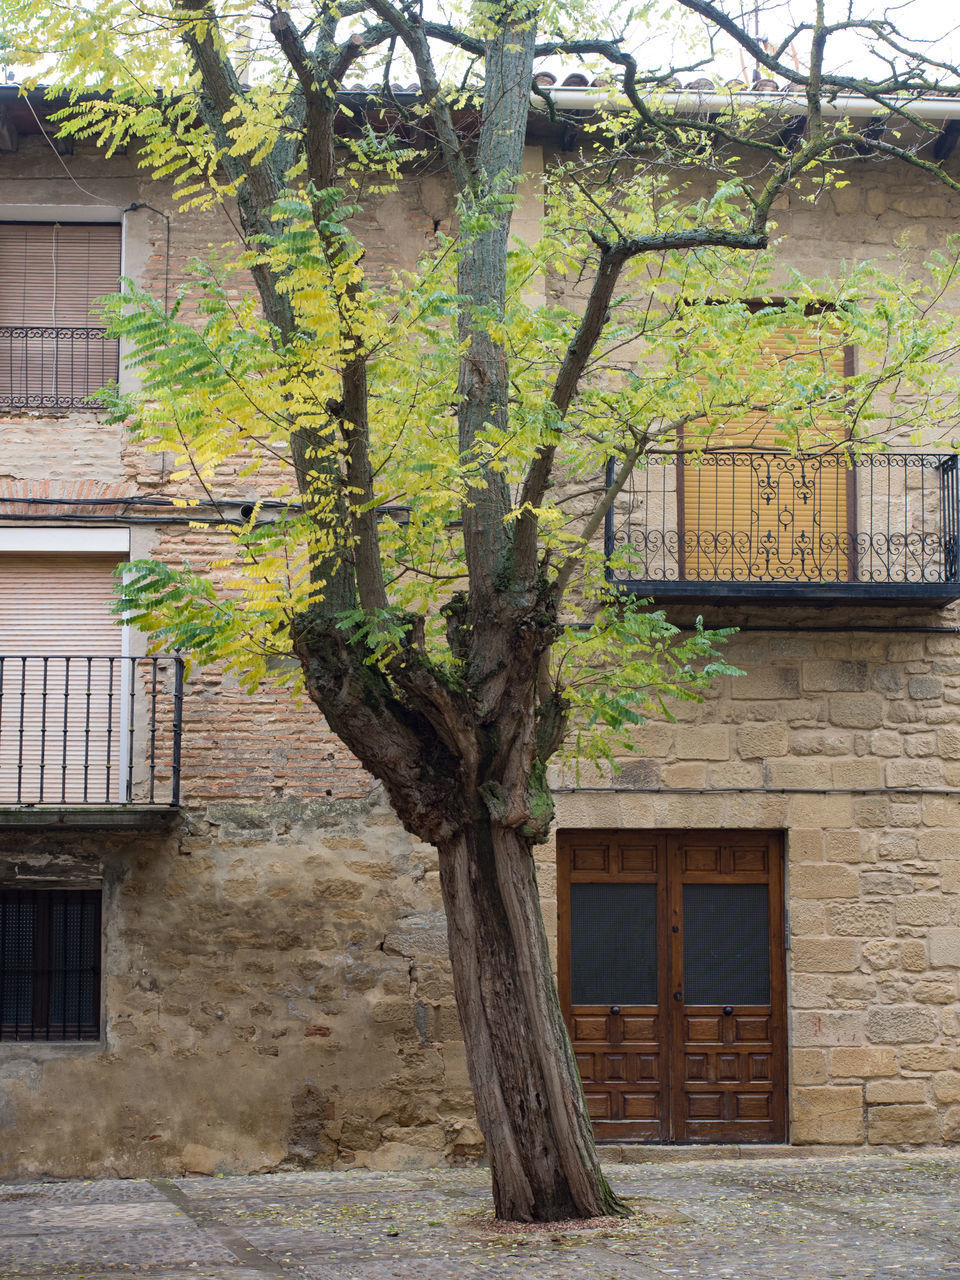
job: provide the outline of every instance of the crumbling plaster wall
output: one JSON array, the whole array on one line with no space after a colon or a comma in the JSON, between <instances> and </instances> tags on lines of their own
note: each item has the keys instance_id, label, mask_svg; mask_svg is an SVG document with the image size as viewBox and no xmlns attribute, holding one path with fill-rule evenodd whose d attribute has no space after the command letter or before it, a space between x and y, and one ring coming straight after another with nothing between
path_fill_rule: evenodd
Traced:
<instances>
[{"instance_id":1,"label":"crumbling plaster wall","mask_svg":"<svg viewBox=\"0 0 960 1280\"><path fill-rule=\"evenodd\" d=\"M2 879L22 886L104 884L104 1036L102 1044L1 1044L0 1057L0 1176L76 1176L234 1172L298 1166L410 1167L478 1153L465 1065L447 974L446 941L434 851L403 833L382 800L333 803L212 804L202 813L185 813L180 830L168 836L33 834L0 836Z\"/></svg>"}]
</instances>

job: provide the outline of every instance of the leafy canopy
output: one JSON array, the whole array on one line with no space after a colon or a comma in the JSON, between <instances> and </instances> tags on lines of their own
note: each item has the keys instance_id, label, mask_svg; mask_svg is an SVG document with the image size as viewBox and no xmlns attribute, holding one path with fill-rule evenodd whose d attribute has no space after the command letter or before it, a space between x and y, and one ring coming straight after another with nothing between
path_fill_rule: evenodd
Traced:
<instances>
[{"instance_id":1,"label":"leafy canopy","mask_svg":"<svg viewBox=\"0 0 960 1280\"><path fill-rule=\"evenodd\" d=\"M371 410L371 446L382 553L392 609L379 615L343 612L344 626L367 628L372 662L395 650L409 615L425 616L427 649L435 662L451 669L442 606L466 581L459 512L487 468L501 475L516 496L531 458L545 438L557 444L560 479L536 510L544 554L558 563L577 562L577 585L567 598L567 625L554 650L554 669L577 709L574 750L592 759L620 742L606 731L623 729L664 696L689 696L726 667L717 653L722 631L680 632L659 612L611 598L601 538L584 538L584 512L599 500L606 464L636 457L638 468L683 449L695 454L735 443L745 415L760 411L784 450L831 446L849 428L862 449L887 447L891 437L919 444L930 421L955 428L957 386L946 362L957 341L955 320L936 306L956 276L956 253L934 257L925 276L916 280L861 263L836 279L809 280L790 272L787 297L773 285L774 253L747 262L731 250L670 251L627 270L577 405L561 421L551 401L549 376L573 338L580 316L569 306L528 301L528 283L541 276L568 280L590 249L591 208L560 171L549 177L544 237L535 245L513 244L504 316L476 317L509 351L512 395L509 422L485 426L469 455L460 451L453 403L459 355L456 239L445 238L411 270L351 298L351 321L364 344ZM283 231L256 252L197 264L170 312L131 283L112 309L113 330L131 344L142 387L134 396L114 396L113 409L150 448L174 454L180 461L171 479L186 490L218 492L235 477L254 484L260 500L247 522L228 531L221 561L194 569L141 561L126 578L122 607L162 645L187 650L203 661L224 660L252 688L261 680L297 681L298 671L271 660L290 651L290 629L325 592L314 566L349 543L324 472L316 472L309 494L299 494L291 458L291 433L309 424L316 460L342 451L334 409L343 371L338 356L339 303L359 268L356 258L328 271L305 209L291 192L282 203ZM268 261L296 310L297 339L284 345L239 284L255 258ZM651 182L644 176L623 186L624 222L638 233L653 223ZM857 372L844 377L827 355L849 345L858 349ZM777 360L769 349L786 329L794 345L790 359ZM330 193L331 217L346 221L353 209ZM667 215L678 225L699 215L679 208ZM612 568L631 554L621 547Z\"/></svg>"},{"instance_id":2,"label":"leafy canopy","mask_svg":"<svg viewBox=\"0 0 960 1280\"><path fill-rule=\"evenodd\" d=\"M678 631L661 613L611 595L602 542L602 521L632 471L664 456L729 447L747 419L763 418L784 450L834 447L849 432L851 452L922 439L930 422L942 437L956 430L955 324L941 305L955 278L958 246L951 242L916 279L899 266L860 262L824 279L803 278L774 247L746 254L736 240L765 218L787 178L771 176L769 131L758 108L738 111L735 129L753 135L761 158L704 144L702 131L673 123L671 155L626 112L589 123L581 153L525 180L458 190L455 215L421 258L368 277L361 215L403 184L431 172L438 156L424 97L388 114L335 102L337 79L315 77L340 121L330 185L318 186L301 138L303 112L295 60L264 31L258 5L145 7L114 0L105 6L21 10L21 48L56 50L58 82L74 99L59 118L64 131L108 149L134 144L142 165L157 179L171 180L181 207L230 207L268 164L279 186L235 247L193 265L169 312L130 280L109 309L113 331L127 342L141 386L133 395L112 394L112 411L146 446L178 457L172 481L186 507L237 485L254 486L259 497L250 519L222 530L222 556L199 566L139 561L125 577L120 607L162 645L235 668L251 689L264 679L297 682L296 670L282 662L303 619L327 602L338 564L360 556L364 516L375 512L385 601L339 605L336 621L382 669L408 644L412 619L420 619L427 660L451 683L459 679L461 658L448 647L448 605L468 583L463 521L496 485L508 495L502 526L535 520L540 574L566 596L548 675L574 708L574 750L598 759L654 701L691 696L724 670L718 630ZM536 243L513 240L488 299L463 294L465 260L538 183L545 213ZM611 246L650 244L628 255L569 404L558 405L558 375L578 343L586 285ZM466 442L457 417L465 351L480 338L502 353L509 375L507 405L486 415ZM355 16L366 67L389 72L397 38L383 43L373 8L318 9L315 63ZM255 81L211 121L202 43L217 58L252 61ZM370 484L353 483L348 463L356 440L344 426L344 385L359 364L363 369ZM846 163L813 144L797 163L800 199L811 202L851 180ZM611 24L568 4L538 12L541 36L610 38ZM478 75L467 40L453 49L468 73L445 97L451 120L476 115ZM474 39L496 35L503 13L483 2L470 11ZM555 455L550 482L527 501L525 479L545 450ZM284 326L250 287L256 274L270 278ZM848 345L859 353L852 377L828 357ZM786 331L793 346L788 359L772 357L770 347ZM649 6L624 18L628 26L656 12ZM690 242L707 227L715 242Z\"/></svg>"}]
</instances>

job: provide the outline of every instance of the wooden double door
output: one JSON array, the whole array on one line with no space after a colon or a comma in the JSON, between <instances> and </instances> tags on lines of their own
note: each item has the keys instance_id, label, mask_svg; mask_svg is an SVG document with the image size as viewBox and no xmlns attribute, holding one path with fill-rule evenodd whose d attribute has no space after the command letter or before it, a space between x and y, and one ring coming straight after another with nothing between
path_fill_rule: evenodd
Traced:
<instances>
[{"instance_id":1,"label":"wooden double door","mask_svg":"<svg viewBox=\"0 0 960 1280\"><path fill-rule=\"evenodd\" d=\"M786 1140L786 1022L782 840L778 833L715 831L697 832L577 831L558 834L559 989L597 1139L661 1142L778 1142Z\"/></svg>"}]
</instances>

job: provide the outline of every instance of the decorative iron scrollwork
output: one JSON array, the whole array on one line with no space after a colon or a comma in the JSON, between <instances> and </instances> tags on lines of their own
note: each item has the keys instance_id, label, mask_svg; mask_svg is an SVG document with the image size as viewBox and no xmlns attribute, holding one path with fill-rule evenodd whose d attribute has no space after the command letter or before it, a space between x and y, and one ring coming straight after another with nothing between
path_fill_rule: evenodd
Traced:
<instances>
[{"instance_id":1,"label":"decorative iron scrollwork","mask_svg":"<svg viewBox=\"0 0 960 1280\"><path fill-rule=\"evenodd\" d=\"M106 327L90 326L61 326L51 325L0 326L0 409L41 409L96 408L101 403L94 398L101 387L117 379L119 372L119 340L109 337Z\"/></svg>"},{"instance_id":2,"label":"decorative iron scrollwork","mask_svg":"<svg viewBox=\"0 0 960 1280\"><path fill-rule=\"evenodd\" d=\"M888 452L855 456L845 449L796 455L770 450L747 450L647 459L618 498L607 524L608 575L611 582L653 590L657 583L928 584L960 582L960 466L956 455Z\"/></svg>"}]
</instances>

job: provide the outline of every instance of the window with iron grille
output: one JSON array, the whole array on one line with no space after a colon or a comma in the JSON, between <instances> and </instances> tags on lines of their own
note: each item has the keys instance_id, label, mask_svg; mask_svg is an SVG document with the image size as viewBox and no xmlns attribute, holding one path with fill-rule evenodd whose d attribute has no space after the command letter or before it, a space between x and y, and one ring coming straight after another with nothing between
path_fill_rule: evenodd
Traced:
<instances>
[{"instance_id":1,"label":"window with iron grille","mask_svg":"<svg viewBox=\"0 0 960 1280\"><path fill-rule=\"evenodd\" d=\"M119 341L110 337L97 312L97 299L118 292L121 261L121 227L114 223L42 223L0 222L0 408L63 409L73 407L93 407L97 390L117 379L119 371Z\"/></svg>"},{"instance_id":2,"label":"window with iron grille","mask_svg":"<svg viewBox=\"0 0 960 1280\"><path fill-rule=\"evenodd\" d=\"M0 1040L68 1041L97 1040L100 1034L101 893L97 889L0 889Z\"/></svg>"}]
</instances>

